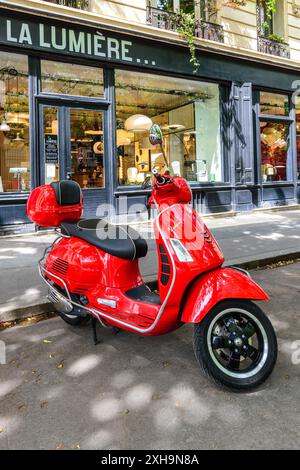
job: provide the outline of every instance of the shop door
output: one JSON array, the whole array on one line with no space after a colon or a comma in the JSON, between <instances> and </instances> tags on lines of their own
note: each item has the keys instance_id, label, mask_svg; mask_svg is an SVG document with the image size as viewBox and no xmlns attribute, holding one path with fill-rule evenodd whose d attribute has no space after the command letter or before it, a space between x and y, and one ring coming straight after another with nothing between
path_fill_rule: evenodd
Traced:
<instances>
[{"instance_id":1,"label":"shop door","mask_svg":"<svg viewBox=\"0 0 300 470\"><path fill-rule=\"evenodd\" d=\"M83 190L84 196L84 217L93 217L102 212L99 205L107 203L106 180L106 170L104 134L104 128L105 110L98 110L67 106L58 106L40 103L40 172L39 179L42 184L65 179L75 180Z\"/></svg>"}]
</instances>

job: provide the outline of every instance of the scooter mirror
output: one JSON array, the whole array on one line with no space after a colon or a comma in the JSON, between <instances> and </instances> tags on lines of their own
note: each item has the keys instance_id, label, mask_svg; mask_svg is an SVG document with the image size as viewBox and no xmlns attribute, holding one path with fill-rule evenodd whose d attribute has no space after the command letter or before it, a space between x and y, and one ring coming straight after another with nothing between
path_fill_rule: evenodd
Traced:
<instances>
[{"instance_id":1,"label":"scooter mirror","mask_svg":"<svg viewBox=\"0 0 300 470\"><path fill-rule=\"evenodd\" d=\"M149 132L149 140L152 145L160 145L163 156L165 163L167 169L168 167L168 163L163 145L163 134L161 129L159 125L157 124L153 124Z\"/></svg>"},{"instance_id":2,"label":"scooter mirror","mask_svg":"<svg viewBox=\"0 0 300 470\"><path fill-rule=\"evenodd\" d=\"M159 125L155 124L153 124L150 130L149 140L152 145L162 145L163 141L163 136L162 131Z\"/></svg>"}]
</instances>

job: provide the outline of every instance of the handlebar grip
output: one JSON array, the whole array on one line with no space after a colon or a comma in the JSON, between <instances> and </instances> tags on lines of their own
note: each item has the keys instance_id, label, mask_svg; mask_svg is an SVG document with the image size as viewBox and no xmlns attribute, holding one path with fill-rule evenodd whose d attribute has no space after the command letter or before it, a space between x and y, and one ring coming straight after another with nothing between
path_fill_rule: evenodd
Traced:
<instances>
[{"instance_id":1,"label":"handlebar grip","mask_svg":"<svg viewBox=\"0 0 300 470\"><path fill-rule=\"evenodd\" d=\"M157 170L153 170L152 172L154 176L155 177L158 184L163 184L165 182L165 178L160 174L159 174Z\"/></svg>"}]
</instances>

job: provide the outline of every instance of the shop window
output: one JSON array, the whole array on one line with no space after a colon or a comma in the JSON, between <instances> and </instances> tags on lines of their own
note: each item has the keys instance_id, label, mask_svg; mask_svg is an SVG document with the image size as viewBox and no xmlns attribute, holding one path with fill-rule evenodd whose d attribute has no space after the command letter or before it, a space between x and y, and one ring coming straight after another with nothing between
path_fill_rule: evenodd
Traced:
<instances>
[{"instance_id":1,"label":"shop window","mask_svg":"<svg viewBox=\"0 0 300 470\"><path fill-rule=\"evenodd\" d=\"M101 97L104 95L103 70L97 67L89 67L76 64L65 63L54 61L41 60L41 76L42 92L90 97Z\"/></svg>"},{"instance_id":2,"label":"shop window","mask_svg":"<svg viewBox=\"0 0 300 470\"><path fill-rule=\"evenodd\" d=\"M291 175L288 173L292 170L288 164L289 138L289 129L290 125L285 123L262 122L260 123L261 145L262 171L262 180L264 183L278 181L287 181L291 180Z\"/></svg>"},{"instance_id":3,"label":"shop window","mask_svg":"<svg viewBox=\"0 0 300 470\"><path fill-rule=\"evenodd\" d=\"M203 184L209 182L222 181L222 170L220 134L219 86L215 84L127 71L116 71L116 95L117 141L119 168L119 182L124 185L133 184L141 184L154 167L160 171L166 170L161 147L152 147L149 141L149 127L153 122L160 125L164 134L163 144L170 168L173 172L181 175L189 181ZM142 116L138 122L136 115ZM136 123L141 129L136 129Z\"/></svg>"},{"instance_id":4,"label":"shop window","mask_svg":"<svg viewBox=\"0 0 300 470\"><path fill-rule=\"evenodd\" d=\"M297 177L299 181L300 179L300 98L296 98L296 118L297 144Z\"/></svg>"},{"instance_id":5,"label":"shop window","mask_svg":"<svg viewBox=\"0 0 300 470\"><path fill-rule=\"evenodd\" d=\"M104 188L105 184L104 173L104 155L103 132L103 113L98 111L77 109L70 109L70 116L71 150L71 178L79 184L81 188L90 189Z\"/></svg>"},{"instance_id":6,"label":"shop window","mask_svg":"<svg viewBox=\"0 0 300 470\"><path fill-rule=\"evenodd\" d=\"M260 114L279 116L288 116L290 111L289 100L289 96L287 95L273 93L265 92L260 92Z\"/></svg>"},{"instance_id":7,"label":"shop window","mask_svg":"<svg viewBox=\"0 0 300 470\"><path fill-rule=\"evenodd\" d=\"M30 164L29 141L29 111L28 88L28 60L27 56L4 52L0 52L0 192L26 192L30 190Z\"/></svg>"}]
</instances>

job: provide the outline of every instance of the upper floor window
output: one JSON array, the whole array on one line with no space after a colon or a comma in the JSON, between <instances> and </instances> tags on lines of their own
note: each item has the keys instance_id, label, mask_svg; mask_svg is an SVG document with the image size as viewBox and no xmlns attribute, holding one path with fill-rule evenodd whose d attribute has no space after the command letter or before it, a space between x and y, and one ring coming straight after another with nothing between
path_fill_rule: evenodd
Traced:
<instances>
[{"instance_id":1,"label":"upper floor window","mask_svg":"<svg viewBox=\"0 0 300 470\"><path fill-rule=\"evenodd\" d=\"M263 0L259 0L257 5L258 11L258 31L259 35L268 37L274 33L274 13L269 13L268 10L267 6L267 2Z\"/></svg>"}]
</instances>

